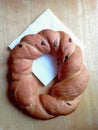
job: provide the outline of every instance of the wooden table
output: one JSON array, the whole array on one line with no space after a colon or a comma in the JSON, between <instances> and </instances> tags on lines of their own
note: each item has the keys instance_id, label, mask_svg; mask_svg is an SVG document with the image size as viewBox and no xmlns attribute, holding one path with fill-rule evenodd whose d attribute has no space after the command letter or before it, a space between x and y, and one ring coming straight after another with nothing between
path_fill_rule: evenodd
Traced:
<instances>
[{"instance_id":1,"label":"wooden table","mask_svg":"<svg viewBox=\"0 0 98 130\"><path fill-rule=\"evenodd\" d=\"M98 130L98 84L97 86L98 78L98 1L96 0L42 0L0 0L0 130ZM73 113L67 116L61 117L46 121L37 120L27 116L20 111L15 107L11 103L8 99L7 95L7 91L8 85L6 77L7 73L7 60L9 55L9 51L7 48L10 42L16 38L22 31L40 15L45 9L50 8L59 19L71 29L84 44L86 48L85 51L85 55L84 60L87 65L89 71L90 77L90 79L88 87L83 95L83 97L80 105L76 112Z\"/></svg>"}]
</instances>

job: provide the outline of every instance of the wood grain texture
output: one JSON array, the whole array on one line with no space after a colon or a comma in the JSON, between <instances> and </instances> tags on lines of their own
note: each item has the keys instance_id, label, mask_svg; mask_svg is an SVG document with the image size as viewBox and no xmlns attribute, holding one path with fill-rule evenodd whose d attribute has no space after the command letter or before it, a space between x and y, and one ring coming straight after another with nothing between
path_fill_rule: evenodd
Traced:
<instances>
[{"instance_id":1,"label":"wood grain texture","mask_svg":"<svg viewBox=\"0 0 98 130\"><path fill-rule=\"evenodd\" d=\"M98 130L98 93L98 87L97 83L98 79L98 23L98 1L96 0L20 0L0 0L0 130ZM51 120L45 121L37 120L30 117L24 114L11 104L11 103L8 99L7 95L7 91L8 85L6 77L7 73L7 60L9 55L9 51L7 48L10 42L16 38L22 31L40 15L45 9L50 8L59 19L71 29L84 44L86 49L85 50L84 59L88 68L90 76L90 79L88 87L85 92L84 94L80 105L76 112L73 113L68 116L60 117Z\"/></svg>"}]
</instances>

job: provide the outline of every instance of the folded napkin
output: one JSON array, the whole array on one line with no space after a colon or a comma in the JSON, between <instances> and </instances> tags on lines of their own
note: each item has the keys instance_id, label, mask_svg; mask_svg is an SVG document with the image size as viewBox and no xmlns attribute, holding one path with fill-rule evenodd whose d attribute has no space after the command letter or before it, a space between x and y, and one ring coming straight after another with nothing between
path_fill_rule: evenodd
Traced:
<instances>
[{"instance_id":1,"label":"folded napkin","mask_svg":"<svg viewBox=\"0 0 98 130\"><path fill-rule=\"evenodd\" d=\"M21 38L26 35L29 34L35 34L40 31L44 29L51 29L57 31L63 31L70 35L74 42L82 48L82 50L84 49L84 45L81 43L80 42L78 39L67 26L62 23L53 13L50 9L48 9L38 17L28 28L13 41L9 46L10 49L12 49L19 43ZM57 74L58 69L55 57L51 56L53 55L46 54L37 59L33 61L32 70L32 71L35 75L45 86L49 84L54 78Z\"/></svg>"}]
</instances>

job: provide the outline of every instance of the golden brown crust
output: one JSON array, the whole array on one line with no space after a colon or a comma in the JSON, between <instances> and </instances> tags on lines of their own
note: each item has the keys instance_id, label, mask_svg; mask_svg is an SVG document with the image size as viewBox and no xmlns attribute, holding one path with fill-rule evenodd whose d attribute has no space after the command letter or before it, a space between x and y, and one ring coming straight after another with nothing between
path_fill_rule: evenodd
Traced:
<instances>
[{"instance_id":1,"label":"golden brown crust","mask_svg":"<svg viewBox=\"0 0 98 130\"><path fill-rule=\"evenodd\" d=\"M75 45L70 37L65 32L59 31L57 32L52 30L46 29L47 30L43 30L37 34L33 35L28 35L22 38L20 42L11 52L9 60L9 64L10 78L11 80L9 88L9 93L14 100L20 107L24 109L32 116L41 119L50 119L56 117L60 115L66 115L74 111L78 106L80 102L81 96L83 92L87 86L89 78L89 76L86 68L83 62L81 49L76 45ZM46 87L42 87L42 85L35 77L32 73L31 71L32 63L33 60L47 53L51 53L55 56L57 57L57 63L59 67L58 72L58 78L55 83L51 85Z\"/></svg>"}]
</instances>

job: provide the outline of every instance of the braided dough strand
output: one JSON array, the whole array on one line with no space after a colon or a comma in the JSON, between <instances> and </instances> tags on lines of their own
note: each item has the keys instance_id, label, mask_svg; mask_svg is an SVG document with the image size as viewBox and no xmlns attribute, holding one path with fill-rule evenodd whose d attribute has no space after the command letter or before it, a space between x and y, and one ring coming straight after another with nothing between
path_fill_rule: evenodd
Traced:
<instances>
[{"instance_id":1,"label":"braided dough strand","mask_svg":"<svg viewBox=\"0 0 98 130\"><path fill-rule=\"evenodd\" d=\"M76 45L74 44L72 40L65 32L59 31L55 31L47 29L41 31L37 34L33 35L35 34L28 35L22 38L20 42L11 52L9 60L9 72L11 81L9 87L9 93L10 95L13 99L21 108L26 110L31 116L41 119L50 119L56 117L60 115L66 115L74 111L75 111L79 104L81 99L81 96L87 86L89 78L89 76L86 68L84 64L83 63L82 52L80 48ZM59 67L58 72L58 76L55 82L51 85L46 87L42 87L42 85L36 78L32 73L31 69L33 60L47 53L50 53L54 55L57 59L57 63Z\"/></svg>"}]
</instances>

